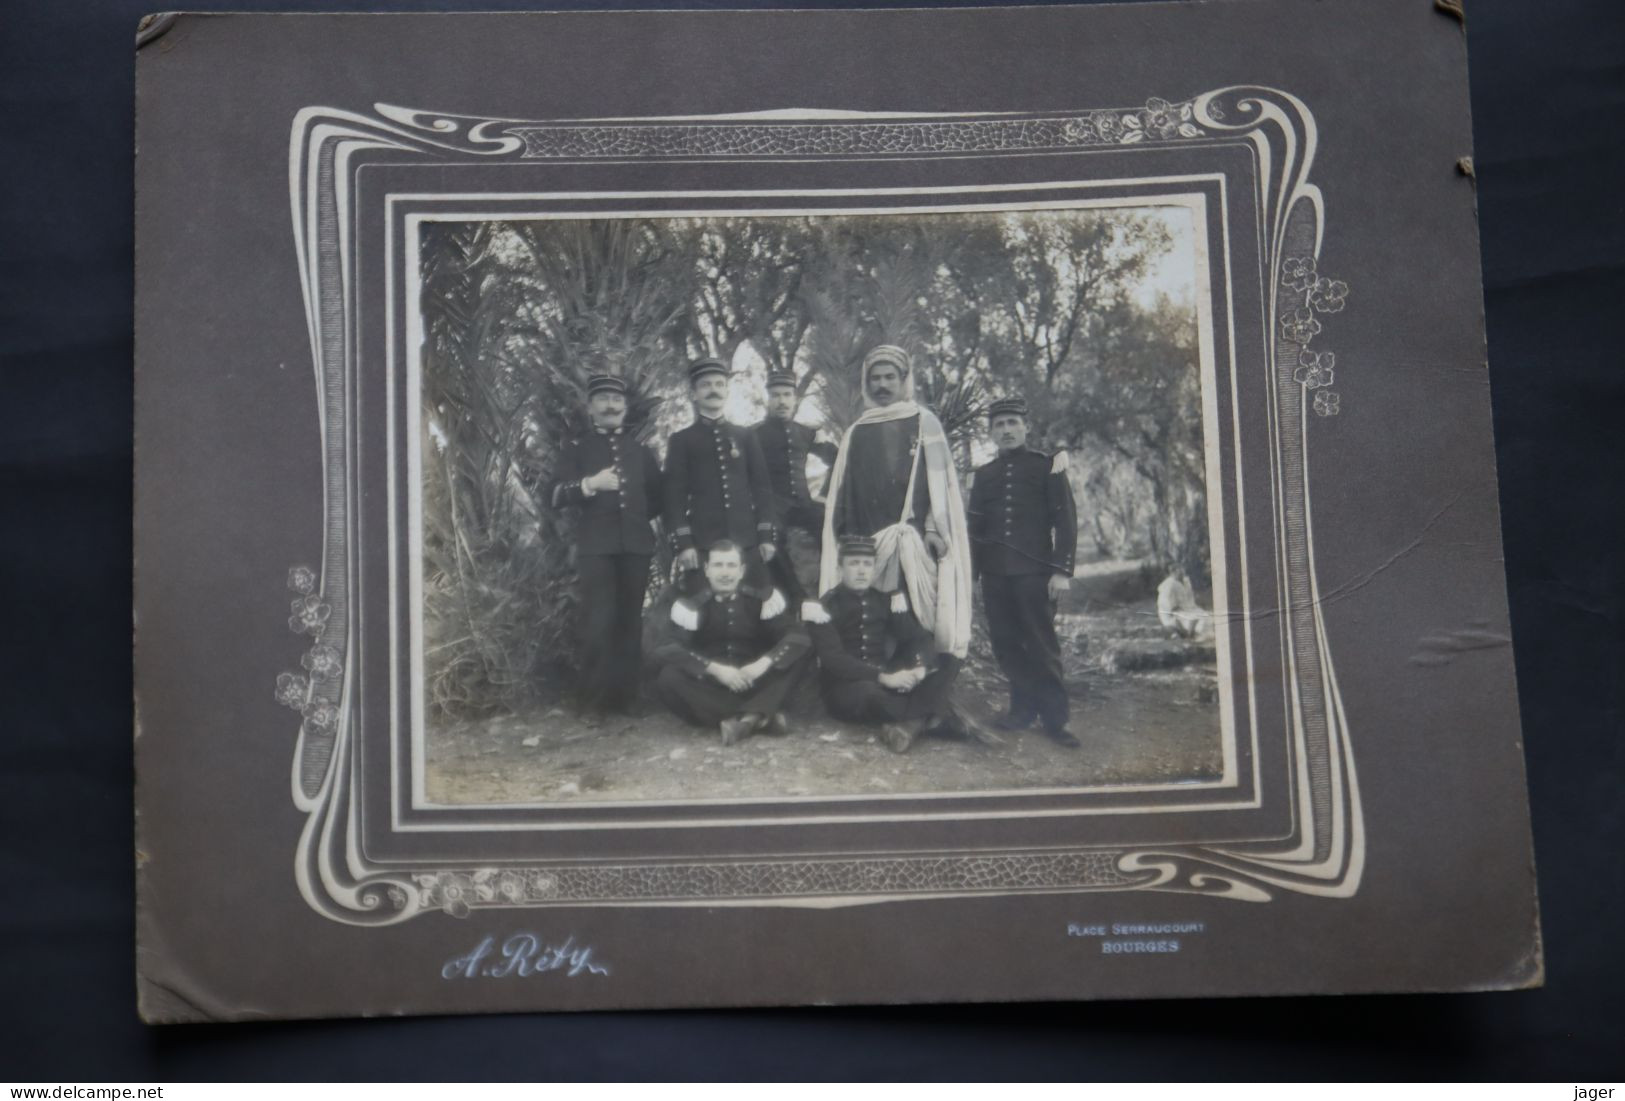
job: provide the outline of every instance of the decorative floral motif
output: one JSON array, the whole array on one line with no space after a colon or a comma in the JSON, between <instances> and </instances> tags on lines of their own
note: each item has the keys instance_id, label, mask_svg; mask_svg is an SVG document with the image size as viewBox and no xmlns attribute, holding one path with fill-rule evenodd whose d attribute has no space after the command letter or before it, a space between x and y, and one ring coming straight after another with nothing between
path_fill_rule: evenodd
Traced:
<instances>
[{"instance_id":1,"label":"decorative floral motif","mask_svg":"<svg viewBox=\"0 0 1625 1101\"><path fill-rule=\"evenodd\" d=\"M1181 136L1190 137L1200 136L1201 130L1192 122L1193 110L1191 103L1173 104L1163 99L1153 97L1147 101L1145 108L1139 113L1138 120L1147 135L1166 140Z\"/></svg>"},{"instance_id":2,"label":"decorative floral motif","mask_svg":"<svg viewBox=\"0 0 1625 1101\"><path fill-rule=\"evenodd\" d=\"M1308 292L1308 302L1314 309L1324 313L1335 313L1342 311L1349 288L1347 284L1341 281L1318 278Z\"/></svg>"},{"instance_id":3,"label":"decorative floral motif","mask_svg":"<svg viewBox=\"0 0 1625 1101\"><path fill-rule=\"evenodd\" d=\"M466 917L474 905L491 902L497 898L499 890L496 869L484 868L471 872L444 872L417 874L413 877L419 885L419 901L422 907L439 909L455 917ZM516 881L520 878L512 873L504 873L503 880L512 875Z\"/></svg>"},{"instance_id":4,"label":"decorative floral motif","mask_svg":"<svg viewBox=\"0 0 1625 1101\"><path fill-rule=\"evenodd\" d=\"M302 710L307 703L310 686L308 680L303 676L291 673L283 673L278 675L276 683L275 698L279 704L297 710Z\"/></svg>"},{"instance_id":5,"label":"decorative floral motif","mask_svg":"<svg viewBox=\"0 0 1625 1101\"><path fill-rule=\"evenodd\" d=\"M1123 122L1115 112L1107 111L1097 111L1090 116L1090 120L1095 132L1103 141L1112 142L1123 140L1124 130Z\"/></svg>"},{"instance_id":6,"label":"decorative floral motif","mask_svg":"<svg viewBox=\"0 0 1625 1101\"><path fill-rule=\"evenodd\" d=\"M1152 97L1142 109L1122 111L1101 110L1064 122L1061 133L1067 142L1078 144L1129 144L1150 140L1168 140L1203 137L1205 133L1194 121L1194 108L1192 102L1174 103L1164 99ZM1222 117L1215 111L1214 117Z\"/></svg>"},{"instance_id":7,"label":"decorative floral motif","mask_svg":"<svg viewBox=\"0 0 1625 1101\"><path fill-rule=\"evenodd\" d=\"M1312 309L1305 307L1294 311L1293 316L1282 321L1284 339L1302 345L1308 345L1316 335L1322 331L1322 326L1316 318Z\"/></svg>"},{"instance_id":8,"label":"decorative floral motif","mask_svg":"<svg viewBox=\"0 0 1625 1101\"><path fill-rule=\"evenodd\" d=\"M1330 314L1342 311L1349 291L1347 283L1318 274L1316 257L1300 256L1283 259L1281 267L1282 287L1300 293L1302 302L1281 320L1282 339L1298 347L1297 364L1293 370L1293 379L1314 394L1314 411L1323 417L1335 415L1339 408L1339 396L1326 389L1333 385L1336 357L1332 351L1311 349L1310 344L1323 330L1316 313Z\"/></svg>"},{"instance_id":9,"label":"decorative floral motif","mask_svg":"<svg viewBox=\"0 0 1625 1101\"><path fill-rule=\"evenodd\" d=\"M305 725L310 732L324 735L332 732L338 723L339 711L338 706L326 701L313 700L301 710L305 720Z\"/></svg>"},{"instance_id":10,"label":"decorative floral motif","mask_svg":"<svg viewBox=\"0 0 1625 1101\"><path fill-rule=\"evenodd\" d=\"M1333 382L1333 370L1335 366L1335 355L1330 352L1316 352L1305 349L1299 355L1299 365L1294 372L1294 379L1310 390L1331 386Z\"/></svg>"},{"instance_id":11,"label":"decorative floral motif","mask_svg":"<svg viewBox=\"0 0 1625 1101\"><path fill-rule=\"evenodd\" d=\"M343 670L342 662L338 651L330 645L319 644L302 656L302 664L309 672L313 680L321 680L330 681L338 678Z\"/></svg>"},{"instance_id":12,"label":"decorative floral motif","mask_svg":"<svg viewBox=\"0 0 1625 1101\"><path fill-rule=\"evenodd\" d=\"M306 595L292 601L289 626L292 631L318 637L322 634L331 613L331 606L321 601L320 597L315 595Z\"/></svg>"},{"instance_id":13,"label":"decorative floral motif","mask_svg":"<svg viewBox=\"0 0 1625 1101\"><path fill-rule=\"evenodd\" d=\"M316 576L313 570L304 566L297 566L290 569L288 577L288 588L295 592L308 595L315 591L316 581Z\"/></svg>"},{"instance_id":14,"label":"decorative floral motif","mask_svg":"<svg viewBox=\"0 0 1625 1101\"><path fill-rule=\"evenodd\" d=\"M1296 258L1288 258L1283 262L1282 275L1285 285L1296 290L1307 291L1316 284L1316 259L1312 256Z\"/></svg>"}]
</instances>

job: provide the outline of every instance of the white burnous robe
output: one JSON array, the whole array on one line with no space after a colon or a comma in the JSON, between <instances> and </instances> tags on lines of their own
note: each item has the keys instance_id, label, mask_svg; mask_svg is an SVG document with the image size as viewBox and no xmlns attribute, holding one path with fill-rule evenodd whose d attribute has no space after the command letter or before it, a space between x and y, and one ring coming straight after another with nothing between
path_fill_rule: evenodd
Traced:
<instances>
[{"instance_id":1,"label":"white burnous robe","mask_svg":"<svg viewBox=\"0 0 1625 1101\"><path fill-rule=\"evenodd\" d=\"M844 532L870 536L877 542L875 587L884 591L904 588L917 618L933 634L937 650L964 659L970 642L973 593L970 546L962 498L949 442L936 415L913 401L913 383L904 352L885 346L892 362L902 364L903 393L892 405L876 406L868 396L867 375L876 353L865 360L863 390L869 407L845 433L828 481L820 576L820 593L830 591L839 581L836 523L845 479L896 478L895 471L863 464L858 469L847 470L855 436L917 417L913 453L923 452L924 461L910 460L900 516L873 532ZM921 531L909 522L918 496L917 478L925 478L929 501L923 528L943 538L948 548L940 561L932 559Z\"/></svg>"}]
</instances>

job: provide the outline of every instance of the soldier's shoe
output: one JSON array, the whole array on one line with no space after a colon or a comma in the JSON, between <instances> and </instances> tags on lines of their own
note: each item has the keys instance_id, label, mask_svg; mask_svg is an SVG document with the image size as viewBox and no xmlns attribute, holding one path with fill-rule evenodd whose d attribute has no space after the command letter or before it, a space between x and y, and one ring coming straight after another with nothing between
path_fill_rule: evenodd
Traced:
<instances>
[{"instance_id":1,"label":"soldier's shoe","mask_svg":"<svg viewBox=\"0 0 1625 1101\"><path fill-rule=\"evenodd\" d=\"M1065 726L1046 728L1045 733L1048 738L1064 748L1073 749L1079 748L1081 743Z\"/></svg>"},{"instance_id":2,"label":"soldier's shoe","mask_svg":"<svg viewBox=\"0 0 1625 1101\"><path fill-rule=\"evenodd\" d=\"M1037 713L1024 713L1010 712L995 720L993 724L994 728L1001 731L1017 731L1024 730L1032 726L1037 719Z\"/></svg>"},{"instance_id":3,"label":"soldier's shoe","mask_svg":"<svg viewBox=\"0 0 1625 1101\"><path fill-rule=\"evenodd\" d=\"M902 722L889 723L882 727L881 739L892 752L902 754L907 752L922 728L922 723L918 720L910 720Z\"/></svg>"},{"instance_id":4,"label":"soldier's shoe","mask_svg":"<svg viewBox=\"0 0 1625 1101\"><path fill-rule=\"evenodd\" d=\"M622 702L618 708L619 713L628 717L637 718L643 718L648 716L649 712L647 705L637 696Z\"/></svg>"},{"instance_id":5,"label":"soldier's shoe","mask_svg":"<svg viewBox=\"0 0 1625 1101\"><path fill-rule=\"evenodd\" d=\"M970 731L965 719L955 712L951 712L945 715L933 719L925 728L924 733L940 737L959 740L969 739Z\"/></svg>"},{"instance_id":6,"label":"soldier's shoe","mask_svg":"<svg viewBox=\"0 0 1625 1101\"><path fill-rule=\"evenodd\" d=\"M786 718L782 712L774 712L771 716L767 717L761 731L769 736L781 737L790 733Z\"/></svg>"},{"instance_id":7,"label":"soldier's shoe","mask_svg":"<svg viewBox=\"0 0 1625 1101\"><path fill-rule=\"evenodd\" d=\"M723 719L719 725L723 746L735 746L754 732L755 724L746 717Z\"/></svg>"}]
</instances>

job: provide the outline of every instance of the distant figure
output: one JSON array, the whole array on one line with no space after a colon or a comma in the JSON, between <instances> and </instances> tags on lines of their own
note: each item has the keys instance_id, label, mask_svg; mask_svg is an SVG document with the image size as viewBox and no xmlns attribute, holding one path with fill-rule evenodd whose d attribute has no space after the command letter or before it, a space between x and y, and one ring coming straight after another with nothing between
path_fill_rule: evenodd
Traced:
<instances>
[{"instance_id":1,"label":"distant figure","mask_svg":"<svg viewBox=\"0 0 1625 1101\"><path fill-rule=\"evenodd\" d=\"M767 417L752 429L764 455L776 510L778 543L776 555L768 566L774 581L797 606L805 597L804 589L790 559L788 541L791 529L800 529L811 535L815 543L821 539L824 523L824 502L813 497L807 484L806 463L810 453L832 466L838 453L836 445L809 426L794 421L799 401L795 375L785 372L771 372L767 380Z\"/></svg>"},{"instance_id":2,"label":"distant figure","mask_svg":"<svg viewBox=\"0 0 1625 1101\"><path fill-rule=\"evenodd\" d=\"M971 732L952 708L947 697L962 662L951 654L934 655L931 638L912 612L905 592L884 593L872 587L876 569L875 543L871 539L854 537L844 540L838 553L839 583L816 602L808 603L803 613L821 666L824 700L832 716L856 723L883 724L881 738L894 753L905 753L921 733L963 738Z\"/></svg>"},{"instance_id":3,"label":"distant figure","mask_svg":"<svg viewBox=\"0 0 1625 1101\"><path fill-rule=\"evenodd\" d=\"M661 501L661 471L653 451L625 433L626 384L619 376L595 375L589 380L587 401L591 431L566 442L550 497L553 507L579 509L576 543L580 612L580 697L583 713L589 717L611 710L636 715L641 661L643 605L656 538L651 525Z\"/></svg>"},{"instance_id":4,"label":"distant figure","mask_svg":"<svg viewBox=\"0 0 1625 1101\"><path fill-rule=\"evenodd\" d=\"M728 367L717 359L701 359L689 367L690 393L696 415L693 423L669 437L664 475L664 520L685 592L699 589L700 550L725 539L738 545L745 557L746 583L764 590L768 585L766 564L775 556L777 522L766 464L754 432L723 420L729 389Z\"/></svg>"},{"instance_id":5,"label":"distant figure","mask_svg":"<svg viewBox=\"0 0 1625 1101\"><path fill-rule=\"evenodd\" d=\"M1006 398L991 403L988 427L999 454L974 472L968 511L974 574L980 580L992 647L1009 686L1008 713L995 724L1002 730L1021 730L1040 720L1047 736L1062 747L1077 748L1080 742L1067 728L1070 703L1064 682L1060 647L1054 624L1059 602L1067 591L1073 572L1077 530L1075 506L1064 451L1050 455L1026 447L1028 406L1023 398Z\"/></svg>"},{"instance_id":6,"label":"distant figure","mask_svg":"<svg viewBox=\"0 0 1625 1101\"><path fill-rule=\"evenodd\" d=\"M708 588L694 597L680 597L672 604L668 637L653 657L664 665L654 687L660 698L676 715L695 725L719 728L723 745L732 745L754 733L784 734L788 728L780 709L785 695L794 684L800 664L807 658L810 643L802 629L793 623L785 596L775 589L764 595L743 588L744 564L741 548L728 540L709 548L704 569Z\"/></svg>"},{"instance_id":7,"label":"distant figure","mask_svg":"<svg viewBox=\"0 0 1625 1101\"><path fill-rule=\"evenodd\" d=\"M1191 584L1184 570L1176 568L1158 585L1157 600L1158 618L1162 625L1184 638L1200 641L1211 640L1213 633L1212 613L1200 607L1196 602Z\"/></svg>"},{"instance_id":8,"label":"distant figure","mask_svg":"<svg viewBox=\"0 0 1625 1101\"><path fill-rule=\"evenodd\" d=\"M914 614L933 636L937 651L963 659L969 648L973 597L969 542L957 475L948 441L937 416L913 400L912 364L905 350L882 344L865 356L861 385L867 409L845 433L830 479L820 567L820 590L834 589L840 572L836 547L851 536L874 541L876 585L883 589L903 589Z\"/></svg>"}]
</instances>

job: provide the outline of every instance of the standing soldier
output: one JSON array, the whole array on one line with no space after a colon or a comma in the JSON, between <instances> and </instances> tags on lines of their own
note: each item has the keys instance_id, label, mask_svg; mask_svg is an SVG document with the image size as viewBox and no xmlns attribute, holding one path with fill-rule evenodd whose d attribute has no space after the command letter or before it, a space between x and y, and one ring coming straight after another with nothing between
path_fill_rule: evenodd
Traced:
<instances>
[{"instance_id":1,"label":"standing soldier","mask_svg":"<svg viewBox=\"0 0 1625 1101\"><path fill-rule=\"evenodd\" d=\"M664 480L664 518L686 589L692 592L700 565L699 551L725 539L739 546L745 558L746 582L756 589L768 588L766 565L775 556L777 527L770 482L762 452L752 432L722 419L729 388L728 368L717 359L703 359L689 367L690 390L696 414L694 423L669 437Z\"/></svg>"},{"instance_id":2,"label":"standing soldier","mask_svg":"<svg viewBox=\"0 0 1625 1101\"><path fill-rule=\"evenodd\" d=\"M784 735L788 728L780 708L811 645L801 628L793 624L787 600L777 589L764 594L743 587L744 562L740 547L726 540L708 548L704 570L708 587L693 597L679 597L672 605L667 639L653 656L664 665L654 687L661 699L676 715L695 725L719 728L724 745L731 745L756 732Z\"/></svg>"},{"instance_id":3,"label":"standing soldier","mask_svg":"<svg viewBox=\"0 0 1625 1101\"><path fill-rule=\"evenodd\" d=\"M951 654L934 655L933 638L911 611L906 591L882 592L873 586L876 570L876 542L868 537L846 537L840 545L837 561L838 583L817 602L807 604L804 617L823 672L823 694L829 712L837 718L860 723L882 724L882 740L893 752L904 753L922 732L961 738L971 733L963 720L953 709L947 697L962 662Z\"/></svg>"},{"instance_id":4,"label":"standing soldier","mask_svg":"<svg viewBox=\"0 0 1625 1101\"><path fill-rule=\"evenodd\" d=\"M799 529L811 535L816 544L821 539L824 520L824 502L813 497L807 485L806 460L812 453L832 467L838 450L833 441L821 440L815 429L794 420L799 399L795 375L787 372L770 372L767 382L767 417L752 429L763 453L772 489L778 526L778 547L769 567L775 582L797 606L804 599L804 589L791 561L788 543L791 529Z\"/></svg>"},{"instance_id":5,"label":"standing soldier","mask_svg":"<svg viewBox=\"0 0 1625 1101\"><path fill-rule=\"evenodd\" d=\"M1009 711L996 725L1005 730L1025 729L1037 719L1053 742L1072 749L1080 744L1067 728L1069 708L1054 620L1059 600L1067 590L1074 567L1076 517L1064 450L1052 456L1026 448L1028 408L1023 398L996 400L990 408L990 433L998 449L997 457L975 471L968 512L974 571L980 580L993 650L1010 686Z\"/></svg>"},{"instance_id":6,"label":"standing soldier","mask_svg":"<svg viewBox=\"0 0 1625 1101\"><path fill-rule=\"evenodd\" d=\"M662 478L655 453L625 433L626 384L619 376L595 375L588 382L588 409L591 431L566 443L550 498L555 508L576 507L579 511L575 559L580 588L580 689L583 712L590 717L610 710L636 715L641 663L642 611L655 539L651 525L660 496Z\"/></svg>"}]
</instances>

